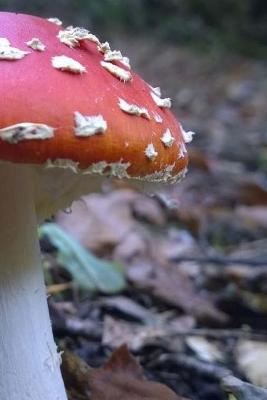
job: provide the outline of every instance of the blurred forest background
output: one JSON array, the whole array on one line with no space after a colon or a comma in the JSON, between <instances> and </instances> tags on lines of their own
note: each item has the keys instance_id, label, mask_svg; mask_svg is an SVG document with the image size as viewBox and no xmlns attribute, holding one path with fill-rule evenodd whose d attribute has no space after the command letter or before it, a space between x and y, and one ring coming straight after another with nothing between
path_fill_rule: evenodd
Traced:
<instances>
[{"instance_id":1,"label":"blurred forest background","mask_svg":"<svg viewBox=\"0 0 267 400\"><path fill-rule=\"evenodd\" d=\"M105 30L110 32L127 31L128 33L151 34L161 40L167 40L180 44L190 44L203 49L210 47L221 47L260 56L266 52L267 28L267 6L265 0L225 0L217 2L210 0L103 0L59 0L55 2L47 2L40 0L33 1L13 0L0 0L0 6L2 10L10 10L36 14L41 16L56 15L61 15L65 22L69 23L89 26L92 30L99 31Z\"/></svg>"},{"instance_id":2,"label":"blurred forest background","mask_svg":"<svg viewBox=\"0 0 267 400\"><path fill-rule=\"evenodd\" d=\"M70 213L61 212L53 218L57 225L47 223L41 230L41 241L48 292L52 295L49 300L53 328L62 348L69 349L95 367L102 365L111 352L124 342L141 361L147 377L168 385L179 395L192 400L227 400L228 396L222 388L221 381L228 374L243 380L223 382L233 394L232 400L266 400L267 376L267 78L267 2L263 0L62 0L53 1L0 0L0 10L24 12L47 17L59 17L66 25L83 26L99 36L101 41L109 40L113 49L119 49L130 58L132 67L153 86L161 86L164 95L173 98L173 111L186 129L197 132L189 146L190 166L186 180L170 188L164 188L153 197L136 192L123 182L105 183L102 193L84 196L83 202L74 202ZM88 380L79 360L75 360L66 352L64 377L71 399L88 400ZM121 397L131 400L128 392ZM119 284L116 274L122 274ZM253 383L252 387L241 381ZM58 226L65 232L59 233Z\"/></svg>"}]
</instances>

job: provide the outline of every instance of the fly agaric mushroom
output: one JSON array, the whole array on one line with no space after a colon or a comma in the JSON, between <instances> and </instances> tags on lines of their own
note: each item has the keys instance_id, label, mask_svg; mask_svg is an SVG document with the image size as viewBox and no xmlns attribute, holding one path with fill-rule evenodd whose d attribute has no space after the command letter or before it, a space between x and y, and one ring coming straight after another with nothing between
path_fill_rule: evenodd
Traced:
<instances>
[{"instance_id":1,"label":"fly agaric mushroom","mask_svg":"<svg viewBox=\"0 0 267 400\"><path fill-rule=\"evenodd\" d=\"M184 176L187 165L187 155L184 143L193 136L185 133L170 111L171 101L161 97L159 89L153 89L130 69L129 60L116 51L112 51L108 43L102 43L86 29L70 27L64 29L56 19L47 20L33 16L2 12L0 16L0 190L1 201L0 210L1 231L0 244L0 398L7 400L65 400L66 396L60 373L60 355L53 340L40 261L37 234L37 221L66 206L82 194L96 190L105 176L155 183L174 183Z\"/></svg>"}]
</instances>

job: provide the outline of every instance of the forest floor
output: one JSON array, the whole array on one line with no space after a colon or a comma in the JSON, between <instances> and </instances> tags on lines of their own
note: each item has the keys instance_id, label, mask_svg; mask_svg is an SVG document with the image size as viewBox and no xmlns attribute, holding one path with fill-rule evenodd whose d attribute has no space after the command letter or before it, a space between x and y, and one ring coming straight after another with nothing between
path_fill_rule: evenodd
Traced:
<instances>
[{"instance_id":1,"label":"forest floor","mask_svg":"<svg viewBox=\"0 0 267 400\"><path fill-rule=\"evenodd\" d=\"M228 377L224 383L233 394L228 398L240 400L267 399L267 392L260 388L267 387L267 116L266 112L267 84L266 62L217 53L207 55L169 45L156 43L149 39L117 37L113 41L113 47L122 49L130 58L133 66L152 86L162 86L164 96L172 97L176 114L185 128L197 132L189 149L191 162L187 178L177 186L164 188L153 196L147 196L120 182L106 183L103 187L103 193L92 194L73 204L71 213L60 212L55 218L58 224L85 248L115 269L113 262L123 268L127 283L124 288L111 295L102 290L100 284L97 291L82 290L74 282L80 279L68 270L68 265L59 261L58 253L45 236L41 239L44 261L49 275L48 286L50 309L54 331L61 348L72 352L65 351L63 371L70 398L74 400L109 400L178 399L182 397L193 400L227 400L228 396L222 386L222 379ZM125 343L142 366L147 379L165 384L181 397L172 397L156 388L148 395L141 391L135 398L128 392L115 396L103 376L106 397L102 397L87 381L87 367L73 353L80 357L93 368L102 367L113 351ZM132 378L143 381L136 363L133 374L127 361L118 373L124 383ZM126 350L121 349L118 357L123 365ZM231 376L254 385L250 386L238 381L232 380Z\"/></svg>"}]
</instances>

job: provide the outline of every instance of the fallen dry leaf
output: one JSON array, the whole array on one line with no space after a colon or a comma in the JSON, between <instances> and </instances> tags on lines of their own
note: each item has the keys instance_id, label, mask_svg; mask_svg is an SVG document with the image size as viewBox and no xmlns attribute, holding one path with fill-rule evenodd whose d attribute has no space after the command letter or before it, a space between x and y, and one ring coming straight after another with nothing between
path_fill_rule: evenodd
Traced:
<instances>
[{"instance_id":1,"label":"fallen dry leaf","mask_svg":"<svg viewBox=\"0 0 267 400\"><path fill-rule=\"evenodd\" d=\"M146 380L142 367L131 354L126 345L123 345L114 352L109 360L101 367L96 369L91 367L79 357L67 350L63 354L62 372L69 400L164 400L187 400L179 396L166 386L160 383Z\"/></svg>"},{"instance_id":2,"label":"fallen dry leaf","mask_svg":"<svg viewBox=\"0 0 267 400\"><path fill-rule=\"evenodd\" d=\"M260 228L267 228L267 207L265 206L238 206L235 211L237 218L242 219L251 229Z\"/></svg>"},{"instance_id":3,"label":"fallen dry leaf","mask_svg":"<svg viewBox=\"0 0 267 400\"><path fill-rule=\"evenodd\" d=\"M116 247L114 251L114 259L124 262L128 262L137 257L144 256L147 252L147 242L144 238L144 232L141 233L134 230L129 232L122 238L120 242Z\"/></svg>"},{"instance_id":4,"label":"fallen dry leaf","mask_svg":"<svg viewBox=\"0 0 267 400\"><path fill-rule=\"evenodd\" d=\"M240 340L237 345L236 352L236 360L238 365L240 369L250 381L253 384L267 388L267 342L258 342L246 340Z\"/></svg>"},{"instance_id":5,"label":"fallen dry leaf","mask_svg":"<svg viewBox=\"0 0 267 400\"><path fill-rule=\"evenodd\" d=\"M128 323L124 321L119 321L112 318L107 315L104 320L103 334L102 339L102 345L110 347L108 348L114 349L126 343L131 351L140 351L150 340L154 340L159 337L163 336L164 334L163 330L156 330L149 327L148 329L140 325L141 324Z\"/></svg>"},{"instance_id":6,"label":"fallen dry leaf","mask_svg":"<svg viewBox=\"0 0 267 400\"><path fill-rule=\"evenodd\" d=\"M267 192L265 187L257 182L256 182L250 181L252 182L246 182L241 185L240 186L239 194L240 196L240 202L241 202L248 205L267 205Z\"/></svg>"},{"instance_id":7,"label":"fallen dry leaf","mask_svg":"<svg viewBox=\"0 0 267 400\"><path fill-rule=\"evenodd\" d=\"M68 214L61 212L58 213L57 222L65 231L72 235L85 247L93 251L100 252L104 249L113 249L125 236L133 227L134 219L133 219L130 206L136 197L136 192L129 190L115 191L105 196L101 194L92 194L89 196L85 196L80 200L73 203L72 208L72 212Z\"/></svg>"},{"instance_id":8,"label":"fallen dry leaf","mask_svg":"<svg viewBox=\"0 0 267 400\"><path fill-rule=\"evenodd\" d=\"M164 225L165 221L165 215L159 203L155 198L149 197L128 188L123 190L117 190L107 194L92 194L87 196L83 196L79 201L74 202L71 208L72 212L67 214L63 212L59 212L57 216L57 223L67 232L72 235L85 247L93 251L100 252L106 249L113 249L130 234L141 226L136 219L149 222L151 225L160 226Z\"/></svg>"},{"instance_id":9,"label":"fallen dry leaf","mask_svg":"<svg viewBox=\"0 0 267 400\"><path fill-rule=\"evenodd\" d=\"M190 161L190 165L194 167L208 172L211 168L212 166L212 162L204 152L199 149L195 147L190 147L189 152Z\"/></svg>"},{"instance_id":10,"label":"fallen dry leaf","mask_svg":"<svg viewBox=\"0 0 267 400\"><path fill-rule=\"evenodd\" d=\"M218 343L216 344L203 337L199 336L188 336L186 339L186 343L190 349L194 352L199 359L208 362L212 363L213 362L221 362L225 359L222 352L219 348Z\"/></svg>"},{"instance_id":11,"label":"fallen dry leaf","mask_svg":"<svg viewBox=\"0 0 267 400\"><path fill-rule=\"evenodd\" d=\"M205 294L197 293L192 282L190 281L189 277L175 266L169 265L164 268L160 267L153 270L153 276L150 281L144 282L149 285L154 296L167 304L182 310L187 314L194 316L198 321L206 323L210 325L214 324L221 325L227 322L227 317L224 313L217 309L210 299Z\"/></svg>"},{"instance_id":12,"label":"fallen dry leaf","mask_svg":"<svg viewBox=\"0 0 267 400\"><path fill-rule=\"evenodd\" d=\"M162 338L169 334L163 326L146 326L139 324L135 323L131 323L115 319L107 315L104 320L103 336L102 341L103 345L108 346L113 349L125 344L133 351L139 351L147 344L154 343L157 339Z\"/></svg>"},{"instance_id":13,"label":"fallen dry leaf","mask_svg":"<svg viewBox=\"0 0 267 400\"><path fill-rule=\"evenodd\" d=\"M129 352L126 346L124 345L115 351L108 362L101 368L92 370L90 373L90 379L89 383L91 391L91 399L94 400L173 400L184 400L165 385L159 383L146 380L141 366Z\"/></svg>"},{"instance_id":14,"label":"fallen dry leaf","mask_svg":"<svg viewBox=\"0 0 267 400\"><path fill-rule=\"evenodd\" d=\"M161 315L158 315L155 320L153 325L143 325L113 318L109 316L105 316L103 329L102 344L112 349L116 349L124 344L126 344L131 351L141 351L144 346L149 345L156 345L159 343L164 343L164 346L176 352L179 348L183 348L183 343L179 337L179 333L185 332L194 327L195 323L194 319L189 316L180 317L169 319Z\"/></svg>"},{"instance_id":15,"label":"fallen dry leaf","mask_svg":"<svg viewBox=\"0 0 267 400\"><path fill-rule=\"evenodd\" d=\"M256 293L246 290L240 290L239 294L246 305L249 308L256 312L263 313L267 313L267 294L263 293Z\"/></svg>"},{"instance_id":16,"label":"fallen dry leaf","mask_svg":"<svg viewBox=\"0 0 267 400\"><path fill-rule=\"evenodd\" d=\"M242 381L232 376L228 376L222 379L222 386L225 391L229 393L229 400L233 399L240 400L266 400L267 398L267 390L263 389L263 388L252 385ZM235 396L230 397L231 395L232 394Z\"/></svg>"},{"instance_id":17,"label":"fallen dry leaf","mask_svg":"<svg viewBox=\"0 0 267 400\"><path fill-rule=\"evenodd\" d=\"M162 226L166 223L166 219L163 211L158 201L155 200L155 198L144 195L137 193L136 197L132 205L133 211L137 219L145 221L153 225L158 226Z\"/></svg>"},{"instance_id":18,"label":"fallen dry leaf","mask_svg":"<svg viewBox=\"0 0 267 400\"><path fill-rule=\"evenodd\" d=\"M154 296L162 301L166 304L177 308L194 317L199 321L207 323L210 325L214 324L219 325L225 324L227 320L227 316L213 305L212 300L207 296L201 293L197 293L192 282L187 275L183 272L175 265L169 264L164 266L160 265L156 265L156 260L153 265L149 264L145 265L140 262L130 267L128 271L128 279L130 280L136 285L151 292Z\"/></svg>"}]
</instances>

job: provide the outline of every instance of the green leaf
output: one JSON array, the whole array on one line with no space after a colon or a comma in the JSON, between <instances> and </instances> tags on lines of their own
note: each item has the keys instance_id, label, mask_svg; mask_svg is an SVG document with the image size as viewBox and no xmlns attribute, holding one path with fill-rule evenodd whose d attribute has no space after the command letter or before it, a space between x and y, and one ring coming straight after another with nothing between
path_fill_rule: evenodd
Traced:
<instances>
[{"instance_id":1,"label":"green leaf","mask_svg":"<svg viewBox=\"0 0 267 400\"><path fill-rule=\"evenodd\" d=\"M117 293L125 288L126 284L123 272L121 268L114 264L100 259L96 257L86 249L79 244L76 240L64 231L57 225L53 223L48 223L42 225L39 229L39 233L40 237L47 235L54 246L58 249L57 256L57 261L61 264L71 273L74 282L76 282L80 289L87 290L98 290L104 293Z\"/></svg>"},{"instance_id":2,"label":"green leaf","mask_svg":"<svg viewBox=\"0 0 267 400\"><path fill-rule=\"evenodd\" d=\"M233 394L229 394L229 400L237 400L237 399Z\"/></svg>"}]
</instances>

